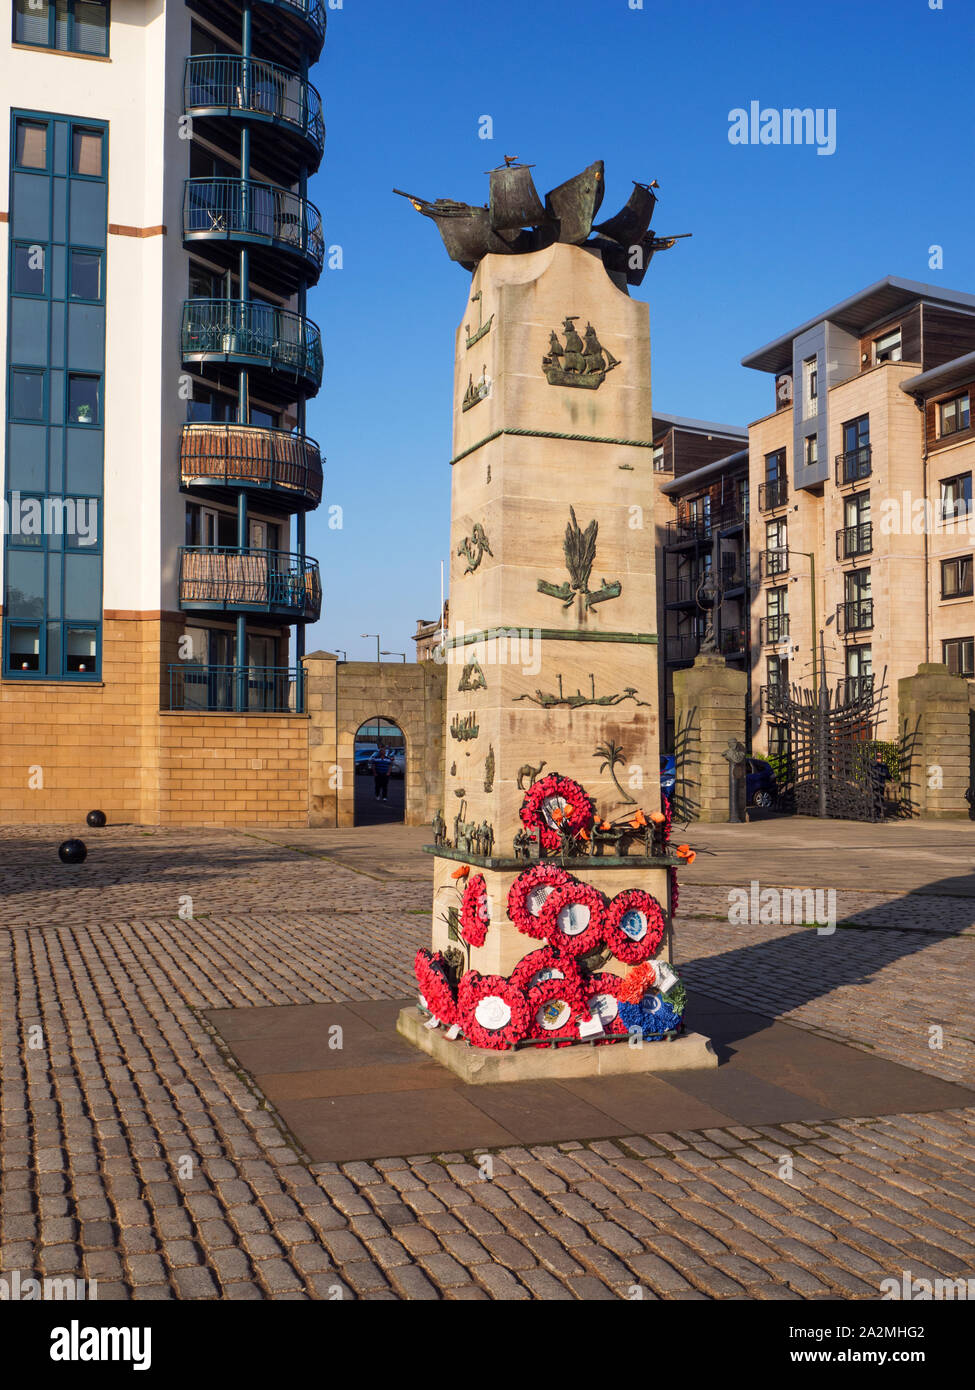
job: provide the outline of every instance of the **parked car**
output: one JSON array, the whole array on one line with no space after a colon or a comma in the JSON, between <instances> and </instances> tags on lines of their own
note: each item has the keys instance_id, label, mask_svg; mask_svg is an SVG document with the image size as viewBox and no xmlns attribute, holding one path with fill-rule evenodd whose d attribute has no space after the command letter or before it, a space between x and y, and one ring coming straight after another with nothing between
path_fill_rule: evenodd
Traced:
<instances>
[{"instance_id":1,"label":"parked car","mask_svg":"<svg viewBox=\"0 0 975 1390\"><path fill-rule=\"evenodd\" d=\"M661 792L669 800L673 799L676 783L676 761L674 755L660 755L660 780Z\"/></svg>"},{"instance_id":2,"label":"parked car","mask_svg":"<svg viewBox=\"0 0 975 1390\"><path fill-rule=\"evenodd\" d=\"M372 762L379 750L375 745L361 744L356 746L354 755L355 759L354 770L357 775L372 774Z\"/></svg>"},{"instance_id":3,"label":"parked car","mask_svg":"<svg viewBox=\"0 0 975 1390\"><path fill-rule=\"evenodd\" d=\"M779 791L774 772L770 764L761 759L748 757L746 761L746 802L760 808L769 808L775 805L778 798Z\"/></svg>"},{"instance_id":4,"label":"parked car","mask_svg":"<svg viewBox=\"0 0 975 1390\"><path fill-rule=\"evenodd\" d=\"M403 749L390 749L388 755L391 765L389 774L391 778L405 778L405 753ZM374 774L374 764L379 755L378 750L371 750L361 757L357 756L355 766L355 774Z\"/></svg>"}]
</instances>

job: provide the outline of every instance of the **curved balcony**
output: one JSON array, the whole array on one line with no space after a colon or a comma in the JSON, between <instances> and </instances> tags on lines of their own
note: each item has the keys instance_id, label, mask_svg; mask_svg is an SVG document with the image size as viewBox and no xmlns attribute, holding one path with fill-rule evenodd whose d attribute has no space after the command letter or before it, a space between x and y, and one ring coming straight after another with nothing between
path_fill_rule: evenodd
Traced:
<instances>
[{"instance_id":1,"label":"curved balcony","mask_svg":"<svg viewBox=\"0 0 975 1390\"><path fill-rule=\"evenodd\" d=\"M321 387L323 358L320 330L314 322L304 316L259 302L201 298L184 301L181 337L181 354L184 363L231 364L263 368L278 380L267 383L286 395L313 395Z\"/></svg>"},{"instance_id":2,"label":"curved balcony","mask_svg":"<svg viewBox=\"0 0 975 1390\"><path fill-rule=\"evenodd\" d=\"M194 422L183 425L180 443L180 472L182 488L205 492L226 487L255 494L264 504L281 505L286 511L301 511L319 506L323 487L323 468L319 446L314 440L282 430L237 423Z\"/></svg>"},{"instance_id":3,"label":"curved balcony","mask_svg":"<svg viewBox=\"0 0 975 1390\"><path fill-rule=\"evenodd\" d=\"M293 260L298 276L315 283L319 277L324 264L325 245L321 214L315 205L288 189L250 179L216 178L192 178L185 181L183 204L183 245L190 242L227 243L237 246L244 244L258 249L267 248L275 253L269 260L269 269L274 270L281 255ZM259 276L260 283L267 283L267 275Z\"/></svg>"},{"instance_id":4,"label":"curved balcony","mask_svg":"<svg viewBox=\"0 0 975 1390\"><path fill-rule=\"evenodd\" d=\"M259 165L287 171L289 182L297 178L297 168L302 162L317 170L324 151L325 130L319 91L297 72L266 60L231 54L210 54L187 57L184 73L184 113L203 119L245 121L253 125L253 157ZM294 149L282 135L294 137Z\"/></svg>"},{"instance_id":5,"label":"curved balcony","mask_svg":"<svg viewBox=\"0 0 975 1390\"><path fill-rule=\"evenodd\" d=\"M244 547L182 547L180 551L178 587L180 608L186 611L197 611L265 614L292 622L317 622L321 608L321 586L318 561L287 552Z\"/></svg>"},{"instance_id":6,"label":"curved balcony","mask_svg":"<svg viewBox=\"0 0 975 1390\"><path fill-rule=\"evenodd\" d=\"M326 0L255 0L252 11L253 34L255 50L288 61L293 58L295 46L307 50L310 61L316 61L323 47L326 31ZM239 0L187 0L188 8L200 14L223 32L237 36L240 32L242 7Z\"/></svg>"}]
</instances>

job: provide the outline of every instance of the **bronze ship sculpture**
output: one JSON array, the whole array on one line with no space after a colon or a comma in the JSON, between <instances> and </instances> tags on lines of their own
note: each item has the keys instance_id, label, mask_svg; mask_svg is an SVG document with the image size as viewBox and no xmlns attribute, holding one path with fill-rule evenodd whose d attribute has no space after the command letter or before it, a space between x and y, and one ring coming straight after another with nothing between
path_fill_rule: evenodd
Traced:
<instances>
[{"instance_id":1,"label":"bronze ship sculpture","mask_svg":"<svg viewBox=\"0 0 975 1390\"><path fill-rule=\"evenodd\" d=\"M449 257L471 272L486 254L521 254L542 249L557 242L578 245L601 257L609 273L634 286L641 284L655 252L672 248L676 241L692 234L657 236L650 227L657 200L656 181L647 184L636 182L627 204L612 218L594 225L604 195L604 164L600 159L541 198L535 186L530 165L523 165L506 156L504 165L489 171L489 202L481 207L445 198L430 201L394 188L393 192L408 199L419 212L436 223Z\"/></svg>"}]
</instances>

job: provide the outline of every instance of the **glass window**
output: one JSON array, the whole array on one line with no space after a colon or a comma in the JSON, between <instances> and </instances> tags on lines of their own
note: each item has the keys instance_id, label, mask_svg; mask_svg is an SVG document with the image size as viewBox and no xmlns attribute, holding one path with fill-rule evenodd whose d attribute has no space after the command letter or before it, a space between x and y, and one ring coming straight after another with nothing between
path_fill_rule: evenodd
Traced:
<instances>
[{"instance_id":1,"label":"glass window","mask_svg":"<svg viewBox=\"0 0 975 1390\"><path fill-rule=\"evenodd\" d=\"M765 456L765 467L766 481L771 482L785 478L786 466L786 450L779 450Z\"/></svg>"},{"instance_id":2,"label":"glass window","mask_svg":"<svg viewBox=\"0 0 975 1390\"><path fill-rule=\"evenodd\" d=\"M950 478L941 480L940 489L940 507L942 519L947 520L970 513L972 509L972 477L971 472Z\"/></svg>"},{"instance_id":3,"label":"glass window","mask_svg":"<svg viewBox=\"0 0 975 1390\"><path fill-rule=\"evenodd\" d=\"M47 124L18 119L16 130L16 163L23 168L47 169Z\"/></svg>"},{"instance_id":4,"label":"glass window","mask_svg":"<svg viewBox=\"0 0 975 1390\"><path fill-rule=\"evenodd\" d=\"M72 133L72 174L101 178L103 172L103 132L81 128L75 128Z\"/></svg>"},{"instance_id":5,"label":"glass window","mask_svg":"<svg viewBox=\"0 0 975 1390\"><path fill-rule=\"evenodd\" d=\"M97 668L97 636L96 629L92 627L75 627L69 625L66 630L65 668L69 672L83 674L93 674Z\"/></svg>"},{"instance_id":6,"label":"glass window","mask_svg":"<svg viewBox=\"0 0 975 1390\"><path fill-rule=\"evenodd\" d=\"M975 640L971 637L947 640L943 642L943 662L948 668L950 674L961 676L971 679L975 674Z\"/></svg>"},{"instance_id":7,"label":"glass window","mask_svg":"<svg viewBox=\"0 0 975 1390\"><path fill-rule=\"evenodd\" d=\"M806 465L812 465L818 462L818 439L817 435L809 435L805 440L804 456Z\"/></svg>"},{"instance_id":8,"label":"glass window","mask_svg":"<svg viewBox=\"0 0 975 1390\"><path fill-rule=\"evenodd\" d=\"M8 629L8 639L7 666L9 671L38 671L40 667L40 625L11 624Z\"/></svg>"},{"instance_id":9,"label":"glass window","mask_svg":"<svg viewBox=\"0 0 975 1390\"><path fill-rule=\"evenodd\" d=\"M44 420L44 371L15 368L11 374L10 414L13 419L35 421Z\"/></svg>"},{"instance_id":10,"label":"glass window","mask_svg":"<svg viewBox=\"0 0 975 1390\"><path fill-rule=\"evenodd\" d=\"M80 53L104 56L108 51L109 18L108 5L101 0L74 0L73 29L71 46L72 50Z\"/></svg>"},{"instance_id":11,"label":"glass window","mask_svg":"<svg viewBox=\"0 0 975 1390\"><path fill-rule=\"evenodd\" d=\"M941 562L942 599L948 599L973 595L973 578L972 555L949 559Z\"/></svg>"},{"instance_id":12,"label":"glass window","mask_svg":"<svg viewBox=\"0 0 975 1390\"><path fill-rule=\"evenodd\" d=\"M14 42L89 55L104 56L108 54L109 10L107 0L14 0Z\"/></svg>"},{"instance_id":13,"label":"glass window","mask_svg":"<svg viewBox=\"0 0 975 1390\"><path fill-rule=\"evenodd\" d=\"M653 447L653 467L654 471L665 471L664 445L658 445Z\"/></svg>"},{"instance_id":14,"label":"glass window","mask_svg":"<svg viewBox=\"0 0 975 1390\"><path fill-rule=\"evenodd\" d=\"M43 245L18 243L13 246L12 293L20 295L44 295L46 287L46 266L47 248Z\"/></svg>"},{"instance_id":15,"label":"glass window","mask_svg":"<svg viewBox=\"0 0 975 1390\"><path fill-rule=\"evenodd\" d=\"M68 423L87 424L98 424L100 419L99 404L99 395L100 377L70 374L68 380Z\"/></svg>"},{"instance_id":16,"label":"glass window","mask_svg":"<svg viewBox=\"0 0 975 1390\"><path fill-rule=\"evenodd\" d=\"M71 298L92 301L100 301L102 297L102 258L100 253L92 251L70 250L69 293Z\"/></svg>"},{"instance_id":17,"label":"glass window","mask_svg":"<svg viewBox=\"0 0 975 1390\"><path fill-rule=\"evenodd\" d=\"M970 396L967 392L939 405L939 435L945 436L966 430L970 427Z\"/></svg>"},{"instance_id":18,"label":"glass window","mask_svg":"<svg viewBox=\"0 0 975 1390\"><path fill-rule=\"evenodd\" d=\"M885 362L896 362L902 360L902 340L901 329L899 326L874 340L874 360L877 364Z\"/></svg>"}]
</instances>

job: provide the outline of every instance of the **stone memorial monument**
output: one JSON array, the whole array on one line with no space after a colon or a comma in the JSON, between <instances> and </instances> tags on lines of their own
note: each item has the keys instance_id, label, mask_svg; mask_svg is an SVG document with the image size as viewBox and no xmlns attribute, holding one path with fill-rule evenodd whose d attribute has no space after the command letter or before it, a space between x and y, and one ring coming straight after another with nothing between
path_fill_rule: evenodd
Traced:
<instances>
[{"instance_id":1,"label":"stone memorial monument","mask_svg":"<svg viewBox=\"0 0 975 1390\"><path fill-rule=\"evenodd\" d=\"M471 1081L716 1065L708 1040L683 1030L684 991L672 963L676 864L659 790L650 357L648 305L630 298L627 286L641 283L652 256L677 240L653 235L654 186L638 184L620 214L593 225L604 192L601 161L541 199L528 168L509 161L491 174L489 205L411 199L437 225L450 257L474 273L456 340L452 474L450 626L443 655L448 670L444 801L427 850L435 855L432 949L416 956L419 1003L400 1014L399 1032Z\"/></svg>"}]
</instances>

